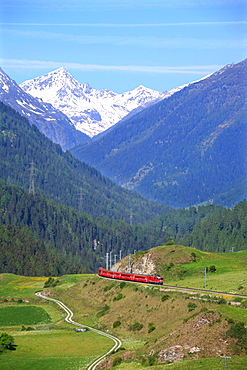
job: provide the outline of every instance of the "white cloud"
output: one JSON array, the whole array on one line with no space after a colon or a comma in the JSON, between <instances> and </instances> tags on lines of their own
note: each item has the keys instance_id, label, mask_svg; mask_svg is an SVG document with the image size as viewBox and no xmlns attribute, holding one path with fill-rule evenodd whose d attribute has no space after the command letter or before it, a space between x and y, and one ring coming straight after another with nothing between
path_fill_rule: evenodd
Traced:
<instances>
[{"instance_id":1,"label":"white cloud","mask_svg":"<svg viewBox=\"0 0 247 370\"><path fill-rule=\"evenodd\" d=\"M4 68L8 68L37 69L49 69L51 70L63 67L69 70L94 71L98 70L105 71L135 72L150 73L158 73L162 74L166 73L185 74L192 74L205 75L213 72L224 66L220 65L215 65L193 66L147 66L129 65L125 66L117 65L104 65L90 64L70 63L66 63L50 61L36 61L20 59L0 59L1 66Z\"/></svg>"},{"instance_id":2,"label":"white cloud","mask_svg":"<svg viewBox=\"0 0 247 370\"><path fill-rule=\"evenodd\" d=\"M43 31L29 31L8 29L3 31L7 35L11 35L20 38L39 39L52 41L56 41L60 43L74 43L84 45L104 45L123 46L142 47L159 48L182 49L186 49L190 48L195 49L235 49L246 48L247 44L247 40L233 39L218 39L182 38L165 38L161 37L133 36L118 36L98 35L94 36L64 33L49 32Z\"/></svg>"},{"instance_id":3,"label":"white cloud","mask_svg":"<svg viewBox=\"0 0 247 370\"><path fill-rule=\"evenodd\" d=\"M73 10L97 10L104 9L102 10L111 9L153 9L176 8L187 8L205 6L221 6L246 4L246 0L66 0L34 0L9 0L7 1L2 1L1 7L4 9L23 8L36 10L43 9L54 9L58 11Z\"/></svg>"},{"instance_id":4,"label":"white cloud","mask_svg":"<svg viewBox=\"0 0 247 370\"><path fill-rule=\"evenodd\" d=\"M58 27L81 27L104 28L136 28L143 27L141 28L156 27L163 27L196 26L215 26L238 25L246 25L247 21L244 20L240 21L217 21L195 22L184 22L150 23L9 23L11 22L5 23L0 23L0 26L15 26L26 27L41 26L48 27L46 26L53 27L51 26Z\"/></svg>"}]
</instances>

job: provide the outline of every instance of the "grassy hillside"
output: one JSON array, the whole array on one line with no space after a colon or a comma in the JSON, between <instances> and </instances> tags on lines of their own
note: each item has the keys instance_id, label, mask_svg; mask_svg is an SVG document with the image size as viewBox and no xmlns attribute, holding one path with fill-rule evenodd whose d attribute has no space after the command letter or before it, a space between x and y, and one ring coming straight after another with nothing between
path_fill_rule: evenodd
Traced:
<instances>
[{"instance_id":1,"label":"grassy hillside","mask_svg":"<svg viewBox=\"0 0 247 370\"><path fill-rule=\"evenodd\" d=\"M207 289L226 292L247 294L247 251L232 252L224 253L213 253L200 251L194 248L175 245L167 245L151 249L145 252L139 251L134 255L131 256L131 271L138 273L144 260L147 260L155 266L155 272L164 277L164 284L203 289L205 280L205 268L207 269L206 274ZM126 256L118 265L119 270L127 268L129 262ZM145 273L145 269L140 272Z\"/></svg>"},{"instance_id":2,"label":"grassy hillside","mask_svg":"<svg viewBox=\"0 0 247 370\"><path fill-rule=\"evenodd\" d=\"M135 369L142 370L153 363L153 369L206 369L212 368L219 369L223 366L219 356L225 354L232 357L231 364L242 370L247 360L247 334L244 328L241 337L235 338L232 334L241 322L247 324L247 299L233 298L225 294L219 295L213 294L180 292L161 287L102 279L95 275L66 275L59 278L58 286L46 289L46 294L61 300L74 312L74 320L83 324L95 327L118 336L122 341L122 348L108 359L105 368L109 368L118 361L117 369L130 370ZM34 292L43 288L46 278L32 278L3 274L0 278L0 309L32 307L36 306L46 311L51 322L47 318L34 327L38 330L22 331L22 325L11 325L7 321L0 330L13 335L17 346L15 351L6 351L0 355L2 369L23 369L31 365L38 369L54 369L60 367L67 369L86 368L90 361L111 346L110 340L96 336L91 332L77 334L67 323L62 320L65 315L58 306L34 296ZM218 281L232 280L232 287L238 286L241 272L242 288L237 291L246 294L246 270L247 254L243 252L215 255L180 246L164 246L149 251L157 260L166 280L183 286L190 279L192 287L198 283L200 269L215 264ZM178 275L171 271L176 268L186 268L188 276L180 282ZM192 252L196 254L196 262L190 261ZM175 263L167 272L166 266ZM237 265L238 273L234 272ZM27 328L28 323L22 323Z\"/></svg>"}]
</instances>

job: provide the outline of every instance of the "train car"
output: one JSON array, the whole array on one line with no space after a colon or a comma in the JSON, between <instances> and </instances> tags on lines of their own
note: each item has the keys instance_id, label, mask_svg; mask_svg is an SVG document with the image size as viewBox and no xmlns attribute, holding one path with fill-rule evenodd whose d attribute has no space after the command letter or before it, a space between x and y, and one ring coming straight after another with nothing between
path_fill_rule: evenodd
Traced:
<instances>
[{"instance_id":1,"label":"train car","mask_svg":"<svg viewBox=\"0 0 247 370\"><path fill-rule=\"evenodd\" d=\"M132 281L135 282L139 282L155 284L162 285L163 283L163 277L159 276L139 275L135 274L118 272L106 270L102 268L98 268L98 275L104 277L115 279Z\"/></svg>"}]
</instances>

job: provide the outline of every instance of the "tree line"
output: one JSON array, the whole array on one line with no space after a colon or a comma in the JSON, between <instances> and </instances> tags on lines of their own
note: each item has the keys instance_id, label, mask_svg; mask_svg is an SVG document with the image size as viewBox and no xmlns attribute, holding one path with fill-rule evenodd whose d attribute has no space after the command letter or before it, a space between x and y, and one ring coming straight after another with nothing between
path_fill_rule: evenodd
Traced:
<instances>
[{"instance_id":1,"label":"tree line","mask_svg":"<svg viewBox=\"0 0 247 370\"><path fill-rule=\"evenodd\" d=\"M245 200L239 203L232 209L226 209L222 207L212 205L198 208L192 207L160 216L145 224L131 225L121 220L115 220L106 217L96 220L87 214L61 204L57 204L41 195L30 194L17 186L10 186L0 179L0 272L10 272L18 274L38 276L60 275L67 273L76 273L95 272L100 265L105 266L104 258L107 252L112 252L112 259L115 254L118 260L121 251L122 257L140 250L144 251L160 245L164 245L170 237L177 243L212 252L226 252L233 249L237 251L247 248L247 204Z\"/></svg>"}]
</instances>

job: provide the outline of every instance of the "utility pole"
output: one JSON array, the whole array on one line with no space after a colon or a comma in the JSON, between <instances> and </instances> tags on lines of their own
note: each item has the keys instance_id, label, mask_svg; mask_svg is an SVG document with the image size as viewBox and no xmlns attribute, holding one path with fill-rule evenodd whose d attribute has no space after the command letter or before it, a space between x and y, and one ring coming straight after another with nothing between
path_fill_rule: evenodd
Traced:
<instances>
[{"instance_id":1,"label":"utility pole","mask_svg":"<svg viewBox=\"0 0 247 370\"><path fill-rule=\"evenodd\" d=\"M128 263L128 272L131 273L131 267L130 260L130 256L129 254Z\"/></svg>"},{"instance_id":2,"label":"utility pole","mask_svg":"<svg viewBox=\"0 0 247 370\"><path fill-rule=\"evenodd\" d=\"M112 251L110 251L110 261L109 270L111 270L112 264Z\"/></svg>"},{"instance_id":3,"label":"utility pole","mask_svg":"<svg viewBox=\"0 0 247 370\"><path fill-rule=\"evenodd\" d=\"M132 208L130 211L130 224L132 227L133 223L133 217Z\"/></svg>"},{"instance_id":4,"label":"utility pole","mask_svg":"<svg viewBox=\"0 0 247 370\"><path fill-rule=\"evenodd\" d=\"M106 270L108 270L109 254L110 253L106 253Z\"/></svg>"},{"instance_id":5,"label":"utility pole","mask_svg":"<svg viewBox=\"0 0 247 370\"><path fill-rule=\"evenodd\" d=\"M224 359L224 370L227 370L228 366L227 368L227 359L231 359L231 357L227 356L221 356L219 357Z\"/></svg>"},{"instance_id":6,"label":"utility pole","mask_svg":"<svg viewBox=\"0 0 247 370\"><path fill-rule=\"evenodd\" d=\"M116 261L117 255L114 255L114 261L115 271L117 271L116 266Z\"/></svg>"},{"instance_id":7,"label":"utility pole","mask_svg":"<svg viewBox=\"0 0 247 370\"><path fill-rule=\"evenodd\" d=\"M204 289L206 289L207 279L206 275L207 271L207 268L205 268L204 271Z\"/></svg>"},{"instance_id":8,"label":"utility pole","mask_svg":"<svg viewBox=\"0 0 247 370\"><path fill-rule=\"evenodd\" d=\"M34 172L35 170L34 163L32 160L31 164L30 173L29 189L29 194L31 194L35 195L34 179L35 174Z\"/></svg>"},{"instance_id":9,"label":"utility pole","mask_svg":"<svg viewBox=\"0 0 247 370\"><path fill-rule=\"evenodd\" d=\"M122 258L122 251L120 249L119 254L119 260L123 259Z\"/></svg>"},{"instance_id":10,"label":"utility pole","mask_svg":"<svg viewBox=\"0 0 247 370\"><path fill-rule=\"evenodd\" d=\"M79 200L79 212L82 212L83 210L83 191L82 187L80 187Z\"/></svg>"}]
</instances>

